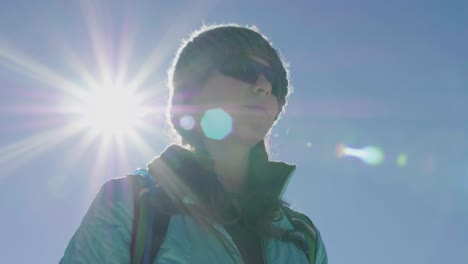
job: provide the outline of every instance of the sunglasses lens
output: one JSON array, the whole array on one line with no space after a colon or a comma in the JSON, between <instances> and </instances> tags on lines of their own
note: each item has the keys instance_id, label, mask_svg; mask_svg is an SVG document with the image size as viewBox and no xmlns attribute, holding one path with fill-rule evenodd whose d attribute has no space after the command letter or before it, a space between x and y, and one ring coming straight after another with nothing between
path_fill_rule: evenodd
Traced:
<instances>
[{"instance_id":1,"label":"sunglasses lens","mask_svg":"<svg viewBox=\"0 0 468 264\"><path fill-rule=\"evenodd\" d=\"M256 82L261 74L265 76L272 86L272 94L278 96L280 92L280 85L278 75L279 74L270 67L261 64L251 59L248 58L244 59L235 59L230 61L229 63L220 65L219 71L223 74L243 81L252 84Z\"/></svg>"},{"instance_id":2,"label":"sunglasses lens","mask_svg":"<svg viewBox=\"0 0 468 264\"><path fill-rule=\"evenodd\" d=\"M226 75L252 84L255 83L258 78L260 74L250 62L246 60L233 60L226 64L221 65L220 69L219 69L221 73Z\"/></svg>"}]
</instances>

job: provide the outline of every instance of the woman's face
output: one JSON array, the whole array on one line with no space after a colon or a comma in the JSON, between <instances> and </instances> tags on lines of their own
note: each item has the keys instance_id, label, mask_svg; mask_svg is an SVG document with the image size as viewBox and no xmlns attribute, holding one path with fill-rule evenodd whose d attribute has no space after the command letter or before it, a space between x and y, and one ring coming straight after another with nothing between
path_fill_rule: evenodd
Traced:
<instances>
[{"instance_id":1,"label":"woman's face","mask_svg":"<svg viewBox=\"0 0 468 264\"><path fill-rule=\"evenodd\" d=\"M211 109L221 108L225 112L232 118L232 131L225 139L252 146L262 140L272 126L278 113L278 101L276 96L272 94L272 84L261 71L251 72L248 78L241 78L249 74L245 69L240 77L239 71L233 73L233 70L219 69L213 72L199 92L192 100L193 104L200 107L200 115L197 120L200 120L205 112ZM264 60L258 57L253 56L245 59L252 61L259 70L263 68L269 70L270 65Z\"/></svg>"}]
</instances>

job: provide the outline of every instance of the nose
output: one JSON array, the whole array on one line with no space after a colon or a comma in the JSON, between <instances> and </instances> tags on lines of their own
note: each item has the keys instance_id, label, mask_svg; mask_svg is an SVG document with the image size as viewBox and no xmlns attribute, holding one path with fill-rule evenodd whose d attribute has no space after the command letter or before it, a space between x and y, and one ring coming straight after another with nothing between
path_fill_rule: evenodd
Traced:
<instances>
[{"instance_id":1,"label":"nose","mask_svg":"<svg viewBox=\"0 0 468 264\"><path fill-rule=\"evenodd\" d=\"M263 95L263 96L268 95L270 95L272 91L272 86L271 84L263 74L261 74L258 78L256 82L254 83L252 87L252 91L256 94Z\"/></svg>"}]
</instances>

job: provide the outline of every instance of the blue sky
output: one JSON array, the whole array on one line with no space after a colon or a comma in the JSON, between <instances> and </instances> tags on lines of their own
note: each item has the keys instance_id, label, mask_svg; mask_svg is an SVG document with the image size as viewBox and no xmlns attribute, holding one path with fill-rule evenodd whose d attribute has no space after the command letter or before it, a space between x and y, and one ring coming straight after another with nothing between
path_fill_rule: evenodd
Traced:
<instances>
[{"instance_id":1,"label":"blue sky","mask_svg":"<svg viewBox=\"0 0 468 264\"><path fill-rule=\"evenodd\" d=\"M287 112L271 133L272 157L298 165L285 197L297 209L306 212L320 229L328 251L330 263L468 263L468 255L468 114L468 1L298 1L288 4L265 1L172 1L164 4L159 1L4 1L0 5L0 207L2 214L0 221L0 258L2 263L53 263L58 261L95 195L105 181L143 166L169 144L163 110L168 93L165 85L166 71L181 39L203 24L231 22L255 25L270 38L289 63L295 92L290 96ZM118 140L76 126L80 117L76 108L82 95L121 76L124 87L133 87L146 111L136 135ZM336 150L339 143L351 148L379 147L384 154L384 162L373 166L351 156L337 157ZM403 154L408 161L398 167L396 160Z\"/></svg>"}]
</instances>

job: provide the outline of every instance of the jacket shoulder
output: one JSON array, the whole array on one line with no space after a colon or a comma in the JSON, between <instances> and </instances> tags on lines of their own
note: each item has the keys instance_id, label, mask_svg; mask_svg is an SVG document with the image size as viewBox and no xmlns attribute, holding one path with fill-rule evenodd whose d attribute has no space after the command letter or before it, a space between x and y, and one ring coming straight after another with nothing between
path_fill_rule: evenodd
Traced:
<instances>
[{"instance_id":1,"label":"jacket shoulder","mask_svg":"<svg viewBox=\"0 0 468 264\"><path fill-rule=\"evenodd\" d=\"M127 176L110 180L103 185L90 206L80 225L70 241L60 262L61 263L97 263L101 262L112 263L130 263L130 255L129 248L131 237L133 217L133 193L131 184Z\"/></svg>"},{"instance_id":2,"label":"jacket shoulder","mask_svg":"<svg viewBox=\"0 0 468 264\"><path fill-rule=\"evenodd\" d=\"M328 264L328 259L326 249L319 230L314 224L312 220L305 214L301 212L294 210L286 205L282 205L282 209L288 219L295 228L300 225L301 226L309 229L309 234L310 232L316 244L315 264ZM295 223L293 222L298 221Z\"/></svg>"}]
</instances>

